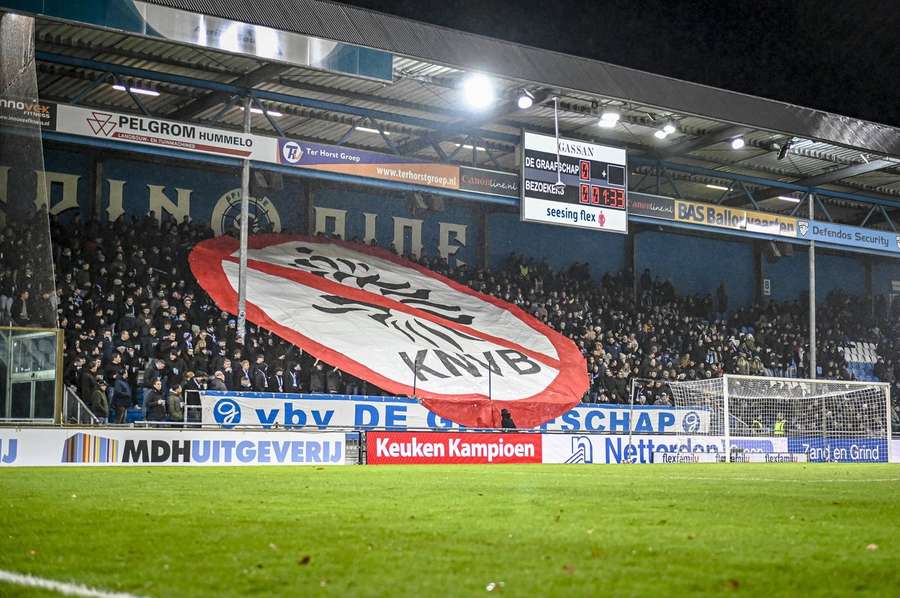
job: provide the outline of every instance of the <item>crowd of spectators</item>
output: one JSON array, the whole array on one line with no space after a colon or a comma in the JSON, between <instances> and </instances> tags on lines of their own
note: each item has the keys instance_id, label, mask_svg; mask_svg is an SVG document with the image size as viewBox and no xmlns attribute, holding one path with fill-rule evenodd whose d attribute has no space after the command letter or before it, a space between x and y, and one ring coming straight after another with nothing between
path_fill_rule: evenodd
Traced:
<instances>
[{"instance_id":1,"label":"crowd of spectators","mask_svg":"<svg viewBox=\"0 0 900 598\"><path fill-rule=\"evenodd\" d=\"M33 281L37 266L23 257L38 240L26 229L8 225L0 234L0 317L11 324L33 326L59 326L65 330L65 380L100 417L123 422L129 407L142 405L149 420L181 419L186 395L201 389L358 394L384 394L381 390L322 362L267 331L249 324L245 343L239 344L235 317L218 309L195 281L186 260L194 244L213 235L208 227L185 220L159 219L152 212L139 221L123 217L110 224L74 221L63 225L51 217L52 248L56 277L55 287ZM484 293L512 302L572 339L585 355L590 385L583 401L594 403L627 403L633 378L642 379L639 403L671 405L670 382L708 379L731 373L786 377L808 377L806 302L775 303L729 310L726 283L707 295L679 295L671 282L644 271L636 279L630 271L605 274L599 281L592 278L586 263L555 271L542 261L515 255L490 270L451 266L441 259L422 257L421 264ZM841 349L852 341L871 341L880 347L875 375L893 385L893 396L900 396L899 303L857 301L840 292L833 292L818 309L818 376L831 379L852 379Z\"/></svg>"}]
</instances>

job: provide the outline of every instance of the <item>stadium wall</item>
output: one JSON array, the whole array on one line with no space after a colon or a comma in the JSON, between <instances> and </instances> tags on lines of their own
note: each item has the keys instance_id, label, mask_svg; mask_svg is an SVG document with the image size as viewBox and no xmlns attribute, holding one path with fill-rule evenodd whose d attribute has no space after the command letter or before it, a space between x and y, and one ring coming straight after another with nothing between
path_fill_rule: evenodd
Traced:
<instances>
[{"instance_id":1,"label":"stadium wall","mask_svg":"<svg viewBox=\"0 0 900 598\"><path fill-rule=\"evenodd\" d=\"M715 291L721 282L725 282L730 309L752 305L754 290L753 261L753 244L746 241L732 241L721 238L717 239L684 235L668 232L645 231L638 234L635 239L636 275L640 275L648 267L653 276L671 280L677 292L684 294L706 293Z\"/></svg>"},{"instance_id":2,"label":"stadium wall","mask_svg":"<svg viewBox=\"0 0 900 598\"><path fill-rule=\"evenodd\" d=\"M518 213L493 213L488 216L488 252L490 265L498 265L512 252L546 259L550 267L565 268L576 262L587 262L590 266L592 275L597 278L608 272L617 272L625 266L626 235L610 234L599 234L593 231L521 222Z\"/></svg>"},{"instance_id":3,"label":"stadium wall","mask_svg":"<svg viewBox=\"0 0 900 598\"><path fill-rule=\"evenodd\" d=\"M874 295L885 294L893 293L892 284L894 280L900 282L900 264L895 260L882 260L874 260L872 271L872 290Z\"/></svg>"},{"instance_id":4,"label":"stadium wall","mask_svg":"<svg viewBox=\"0 0 900 598\"><path fill-rule=\"evenodd\" d=\"M842 289L852 295L864 294L866 289L865 272L865 257L861 255L838 255L817 250L816 259L817 295L821 301L833 290ZM808 251L803 246L794 246L794 255L780 257L773 264L763 259L763 276L772 280L772 299L778 301L788 301L798 299L808 291Z\"/></svg>"}]
</instances>

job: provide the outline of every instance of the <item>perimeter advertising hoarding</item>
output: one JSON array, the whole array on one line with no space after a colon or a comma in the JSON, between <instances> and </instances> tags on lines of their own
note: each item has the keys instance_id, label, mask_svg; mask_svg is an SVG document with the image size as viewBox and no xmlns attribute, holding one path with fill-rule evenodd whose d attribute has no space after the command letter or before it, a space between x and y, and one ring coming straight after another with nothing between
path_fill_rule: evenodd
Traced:
<instances>
[{"instance_id":1,"label":"perimeter advertising hoarding","mask_svg":"<svg viewBox=\"0 0 900 598\"><path fill-rule=\"evenodd\" d=\"M520 216L523 221L537 222L627 234L627 159L625 150L581 141L531 133L525 131L522 140L522 184Z\"/></svg>"},{"instance_id":2,"label":"perimeter advertising hoarding","mask_svg":"<svg viewBox=\"0 0 900 598\"><path fill-rule=\"evenodd\" d=\"M460 430L465 428L428 410L416 400L399 397L377 397L216 392L212 391L201 395L202 424L230 429L239 426L269 428L279 427L322 430L335 429L365 429L386 428L394 430L430 429L435 430ZM682 433L705 433L709 428L709 413L702 410L654 407L637 407L633 410L621 405L583 404L541 426L538 430L579 432L632 432L648 434Z\"/></svg>"},{"instance_id":3,"label":"perimeter advertising hoarding","mask_svg":"<svg viewBox=\"0 0 900 598\"><path fill-rule=\"evenodd\" d=\"M724 456L724 438L717 436L656 435L548 434L544 434L542 452L544 463L577 463L600 464L635 463L652 463L660 461L660 456L682 453ZM789 449L786 438L760 438L731 438L732 451L738 450L743 453L756 453L763 454L784 453Z\"/></svg>"},{"instance_id":4,"label":"perimeter advertising hoarding","mask_svg":"<svg viewBox=\"0 0 900 598\"><path fill-rule=\"evenodd\" d=\"M819 221L800 220L798 224L797 237L803 239L831 244L882 252L887 252L896 254L900 253L900 235L893 232L862 228Z\"/></svg>"},{"instance_id":5,"label":"perimeter advertising hoarding","mask_svg":"<svg viewBox=\"0 0 900 598\"><path fill-rule=\"evenodd\" d=\"M430 187L438 189L458 190L497 196L518 196L518 180L515 174L450 164L420 161L409 157L283 138L278 140L276 163L292 167Z\"/></svg>"},{"instance_id":6,"label":"perimeter advertising hoarding","mask_svg":"<svg viewBox=\"0 0 900 598\"><path fill-rule=\"evenodd\" d=\"M537 433L421 432L369 432L367 436L367 464L475 464L542 463L542 435Z\"/></svg>"},{"instance_id":7,"label":"perimeter advertising hoarding","mask_svg":"<svg viewBox=\"0 0 900 598\"><path fill-rule=\"evenodd\" d=\"M628 210L629 215L643 216L666 220L675 220L675 202L673 198L668 197L638 193L629 193Z\"/></svg>"},{"instance_id":8,"label":"perimeter advertising hoarding","mask_svg":"<svg viewBox=\"0 0 900 598\"><path fill-rule=\"evenodd\" d=\"M793 437L788 440L789 453L806 453L810 462L888 462L889 439L885 438L839 438L827 437Z\"/></svg>"},{"instance_id":9,"label":"perimeter advertising hoarding","mask_svg":"<svg viewBox=\"0 0 900 598\"><path fill-rule=\"evenodd\" d=\"M410 158L337 146L250 134L145 116L67 105L42 103L39 108L14 106L0 110L0 123L30 122L35 121L46 129L54 129L60 133L120 142L263 162L332 173L349 175L446 190L464 191L494 196L517 197L519 193L518 175L499 171L414 160Z\"/></svg>"},{"instance_id":10,"label":"perimeter advertising hoarding","mask_svg":"<svg viewBox=\"0 0 900 598\"><path fill-rule=\"evenodd\" d=\"M57 117L57 105L51 102L28 100L19 100L12 98L1 98L0 103L0 125L19 126L39 126L45 130L55 130Z\"/></svg>"},{"instance_id":11,"label":"perimeter advertising hoarding","mask_svg":"<svg viewBox=\"0 0 900 598\"><path fill-rule=\"evenodd\" d=\"M273 138L257 135L246 135L242 133L140 115L119 113L68 105L58 105L57 132L94 138L242 159L246 158L274 162L277 141Z\"/></svg>"},{"instance_id":12,"label":"perimeter advertising hoarding","mask_svg":"<svg viewBox=\"0 0 900 598\"><path fill-rule=\"evenodd\" d=\"M256 432L184 430L180 431L151 429L59 428L40 428L34 429L0 428L0 467L19 466L118 466L144 465L215 466L277 465L346 465L345 449L346 435L342 433L292 432Z\"/></svg>"},{"instance_id":13,"label":"perimeter advertising hoarding","mask_svg":"<svg viewBox=\"0 0 900 598\"><path fill-rule=\"evenodd\" d=\"M792 217L769 213L722 206L693 201L675 200L674 220L690 224L735 230L740 230L774 236L794 238L798 235L798 219ZM661 217L651 214L644 214L654 217Z\"/></svg>"}]
</instances>

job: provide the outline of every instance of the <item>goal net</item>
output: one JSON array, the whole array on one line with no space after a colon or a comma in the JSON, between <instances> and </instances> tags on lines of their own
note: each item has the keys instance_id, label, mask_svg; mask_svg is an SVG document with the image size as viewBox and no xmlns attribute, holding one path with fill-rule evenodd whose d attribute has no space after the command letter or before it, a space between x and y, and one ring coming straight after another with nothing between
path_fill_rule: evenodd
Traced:
<instances>
[{"instance_id":1,"label":"goal net","mask_svg":"<svg viewBox=\"0 0 900 598\"><path fill-rule=\"evenodd\" d=\"M890 412L889 385L883 383L777 378L727 375L721 378L670 383L674 406L702 413L709 423L695 434L720 439L725 460L743 461L788 460L804 455L809 461L886 462L890 457Z\"/></svg>"}]
</instances>

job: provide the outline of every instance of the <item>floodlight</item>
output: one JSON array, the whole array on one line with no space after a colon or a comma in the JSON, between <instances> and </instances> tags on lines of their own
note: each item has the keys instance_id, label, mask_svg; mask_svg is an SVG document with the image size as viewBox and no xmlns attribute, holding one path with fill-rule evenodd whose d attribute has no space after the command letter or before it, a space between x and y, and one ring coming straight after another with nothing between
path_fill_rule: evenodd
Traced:
<instances>
[{"instance_id":1,"label":"floodlight","mask_svg":"<svg viewBox=\"0 0 900 598\"><path fill-rule=\"evenodd\" d=\"M467 103L471 108L478 109L484 109L491 105L495 99L495 92L493 82L486 76L479 73L469 75L464 81L462 87L464 97Z\"/></svg>"}]
</instances>

